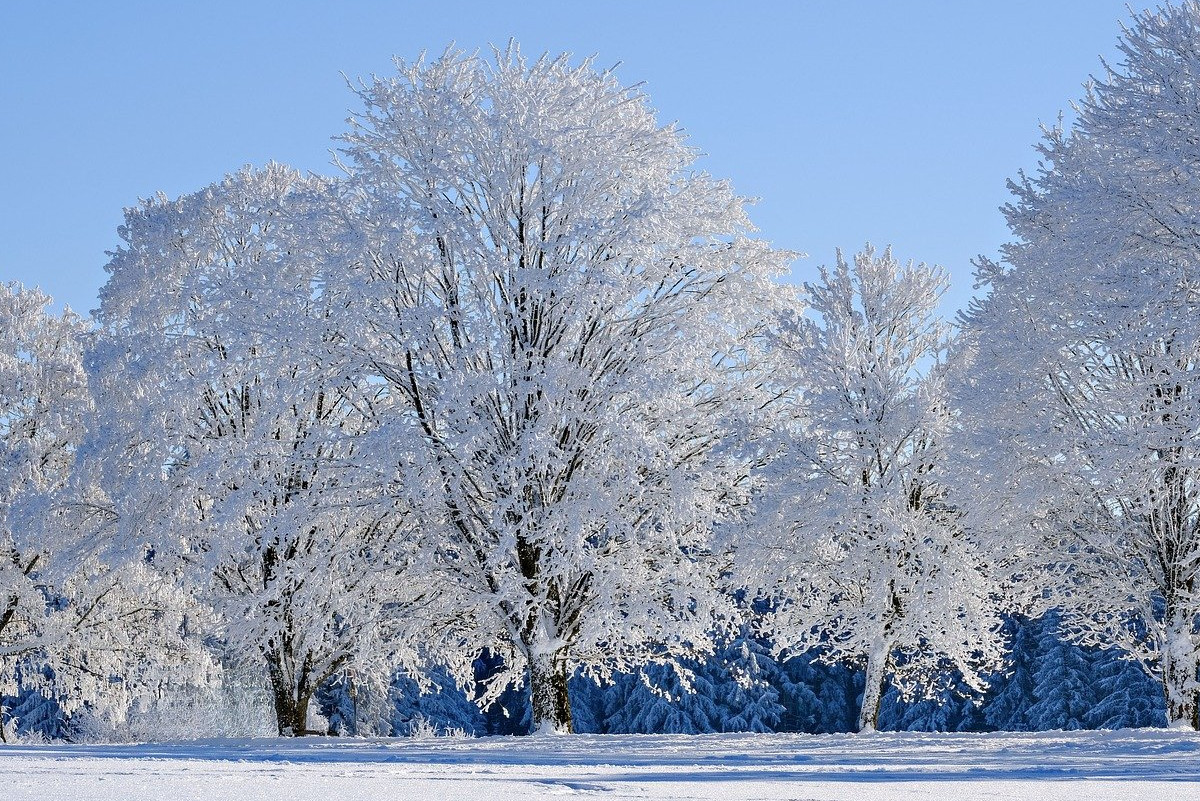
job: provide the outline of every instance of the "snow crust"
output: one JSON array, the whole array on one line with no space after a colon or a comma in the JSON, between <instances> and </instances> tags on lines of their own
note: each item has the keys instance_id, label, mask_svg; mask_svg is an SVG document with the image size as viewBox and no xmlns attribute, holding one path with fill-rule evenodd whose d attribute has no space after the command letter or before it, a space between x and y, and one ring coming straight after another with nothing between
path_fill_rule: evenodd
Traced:
<instances>
[{"instance_id":1,"label":"snow crust","mask_svg":"<svg viewBox=\"0 0 1200 801\"><path fill-rule=\"evenodd\" d=\"M412 740L284 739L211 740L182 743L123 745L33 745L0 748L0 779L7 799L203 799L207 801L279 797L294 799L365 798L495 799L595 795L610 799L903 799L1114 799L1153 798L1159 801L1200 798L1200 733L1169 730L1129 730L1113 732L1053 732L1022 734L718 735L644 735Z\"/></svg>"}]
</instances>

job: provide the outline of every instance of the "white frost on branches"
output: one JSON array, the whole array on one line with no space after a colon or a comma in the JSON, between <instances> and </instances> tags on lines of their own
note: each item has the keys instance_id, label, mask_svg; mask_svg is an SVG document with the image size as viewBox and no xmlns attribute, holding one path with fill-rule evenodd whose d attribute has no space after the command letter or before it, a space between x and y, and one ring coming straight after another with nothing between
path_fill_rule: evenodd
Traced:
<instances>
[{"instance_id":1,"label":"white frost on branches","mask_svg":"<svg viewBox=\"0 0 1200 801\"><path fill-rule=\"evenodd\" d=\"M992 291L965 316L973 340L974 364L959 394L977 436L976 451L980 480L1004 500L978 509L992 527L1027 545L1026 571L1052 590L1042 605L1061 604L1075 633L1084 643L1126 647L1163 681L1170 721L1199 726L1197 670L1200 659L1200 457L1195 437L1200 424L1200 203L1200 51L1200 4L1188 2L1137 15L1120 46L1124 61L1091 86L1071 130L1048 129L1041 147L1042 169L1011 184L1016 200L1004 210L1016 240L1003 249L1004 265L983 261L980 278Z\"/></svg>"},{"instance_id":2,"label":"white frost on branches","mask_svg":"<svg viewBox=\"0 0 1200 801\"><path fill-rule=\"evenodd\" d=\"M986 688L981 669L993 666L999 654L998 621L985 547L964 527L944 483L951 418L943 388L941 358L949 345L949 329L934 313L947 281L941 269L897 262L889 249L878 255L869 245L849 263L839 253L835 269L821 268L821 281L806 286L811 314L782 318L775 340L776 382L792 399L780 407L778 449L760 536L744 548L759 583L776 602L775 625L783 644L820 648L827 658L866 666L867 678L858 727L874 729L883 686L890 676L931 689L930 677L954 669L975 692Z\"/></svg>"},{"instance_id":3,"label":"white frost on branches","mask_svg":"<svg viewBox=\"0 0 1200 801\"><path fill-rule=\"evenodd\" d=\"M432 62L398 63L397 77L376 79L358 90L365 107L342 140L367 250L348 290L353 345L388 388L391 440L420 443L411 470L427 478L410 502L426 515L418 550L419 570L437 578L440 609L421 624L444 641L443 651L463 671L463 659L483 645L499 649L531 683L536 726L569 729L566 678L578 665L602 671L709 648L715 619L727 613L715 561L709 555L711 531L745 493L746 466L719 447L743 391L736 381L759 311L786 256L751 238L742 202L727 185L694 170L695 153L674 126L660 127L644 96L619 84L614 75L559 57L527 61L514 46L487 58L450 52Z\"/></svg>"},{"instance_id":4,"label":"white frost on branches","mask_svg":"<svg viewBox=\"0 0 1200 801\"><path fill-rule=\"evenodd\" d=\"M98 314L102 330L92 361L103 416L102 445L107 485L120 488L115 503L120 542L133 549L149 544L158 568L176 574L221 616L226 659L258 664L269 682L280 733L305 731L311 694L326 677L389 656L387 604L405 560L400 551L412 522L376 490L383 484L362 459L358 445L377 415L379 387L332 359L341 333L332 325L339 299L326 292L328 268L340 269L333 187L274 163L261 171L246 170L203 191L172 202L160 197L128 211L122 234L126 244L112 259ZM360 674L386 679L387 670L370 669Z\"/></svg>"}]
</instances>

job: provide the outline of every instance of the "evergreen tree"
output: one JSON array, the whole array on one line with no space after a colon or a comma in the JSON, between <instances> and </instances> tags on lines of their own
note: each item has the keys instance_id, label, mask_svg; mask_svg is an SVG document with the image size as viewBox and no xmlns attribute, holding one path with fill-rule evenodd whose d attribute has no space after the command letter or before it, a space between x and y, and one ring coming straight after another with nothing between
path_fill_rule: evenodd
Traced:
<instances>
[{"instance_id":1,"label":"evergreen tree","mask_svg":"<svg viewBox=\"0 0 1200 801\"><path fill-rule=\"evenodd\" d=\"M1035 701L1027 710L1030 726L1035 730L1069 730L1087 728L1091 713L1096 704L1096 698L1092 684L1092 666L1088 654L1080 647L1065 641L1059 635L1056 615L1052 613L1043 618L1043 626L1038 645L1038 657L1032 693Z\"/></svg>"},{"instance_id":2,"label":"evergreen tree","mask_svg":"<svg viewBox=\"0 0 1200 801\"><path fill-rule=\"evenodd\" d=\"M1120 654L1109 651L1101 651L1093 655L1095 670L1095 690L1098 701L1088 714L1088 728L1115 729L1167 726L1166 712L1161 689L1139 665Z\"/></svg>"},{"instance_id":3,"label":"evergreen tree","mask_svg":"<svg viewBox=\"0 0 1200 801\"><path fill-rule=\"evenodd\" d=\"M40 689L24 688L16 696L4 698L5 717L3 723L6 727L12 725L18 735L24 737L31 735L39 736L48 740L59 740L67 737L68 729L66 717L57 699L51 694Z\"/></svg>"},{"instance_id":4,"label":"evergreen tree","mask_svg":"<svg viewBox=\"0 0 1200 801\"><path fill-rule=\"evenodd\" d=\"M1034 675L1038 662L1038 651L1041 623L1018 615L1006 621L1010 644L1010 660L1007 672L993 677L992 686L983 709L983 718L987 725L995 730L1016 731L1033 731L1027 710L1034 700L1033 692L1036 680Z\"/></svg>"},{"instance_id":5,"label":"evergreen tree","mask_svg":"<svg viewBox=\"0 0 1200 801\"><path fill-rule=\"evenodd\" d=\"M320 685L314 694L314 700L318 705L322 714L328 722L327 728L328 734L342 736L354 736L358 734L358 717L355 700L355 691L349 677L344 672L333 675Z\"/></svg>"},{"instance_id":6,"label":"evergreen tree","mask_svg":"<svg viewBox=\"0 0 1200 801\"><path fill-rule=\"evenodd\" d=\"M474 736L487 733L487 721L474 702L465 694L445 668L435 667L426 675L429 685L425 687L408 673L399 671L393 682L394 704L392 718L393 733L400 736L413 734L430 728L439 735L460 732Z\"/></svg>"},{"instance_id":7,"label":"evergreen tree","mask_svg":"<svg viewBox=\"0 0 1200 801\"><path fill-rule=\"evenodd\" d=\"M578 672L569 680L568 689L574 730L578 733L605 733L605 700L607 692L611 689L611 685L602 685L590 676Z\"/></svg>"},{"instance_id":8,"label":"evergreen tree","mask_svg":"<svg viewBox=\"0 0 1200 801\"><path fill-rule=\"evenodd\" d=\"M783 709L778 726L777 731L788 732L803 732L814 733L819 730L823 710L821 700L807 682L795 680L794 674L798 671L789 670L786 662L777 674L777 687L779 691L779 701Z\"/></svg>"},{"instance_id":9,"label":"evergreen tree","mask_svg":"<svg viewBox=\"0 0 1200 801\"><path fill-rule=\"evenodd\" d=\"M504 658L501 654L486 648L474 659L473 668L476 687L475 702L483 711L487 734L505 736L529 734L532 727L532 712L528 688L522 683L504 687L495 697L489 700L493 682L503 679L507 672Z\"/></svg>"},{"instance_id":10,"label":"evergreen tree","mask_svg":"<svg viewBox=\"0 0 1200 801\"><path fill-rule=\"evenodd\" d=\"M658 664L648 665L637 673L617 675L613 688L606 694L605 713L607 731L611 733L678 734L712 733L721 731L722 711L715 702L715 689L708 674L701 666L691 663L685 668L693 671L690 688L677 667Z\"/></svg>"},{"instance_id":11,"label":"evergreen tree","mask_svg":"<svg viewBox=\"0 0 1200 801\"><path fill-rule=\"evenodd\" d=\"M982 717L976 700L954 689L944 689L930 697L906 698L899 688L892 686L883 695L880 714L880 729L894 731L946 732L963 731L976 731L982 727Z\"/></svg>"},{"instance_id":12,"label":"evergreen tree","mask_svg":"<svg viewBox=\"0 0 1200 801\"><path fill-rule=\"evenodd\" d=\"M779 677L781 671L766 645L744 631L713 658L704 663L700 670L708 674L716 695L715 700L721 713L720 731L772 732L776 730L786 711L780 701Z\"/></svg>"},{"instance_id":13,"label":"evergreen tree","mask_svg":"<svg viewBox=\"0 0 1200 801\"><path fill-rule=\"evenodd\" d=\"M855 731L865 675L842 664L832 664L820 661L816 653L811 651L791 658L782 663L779 682L781 703L785 709L780 724L780 731L801 731L809 733L830 733Z\"/></svg>"}]
</instances>

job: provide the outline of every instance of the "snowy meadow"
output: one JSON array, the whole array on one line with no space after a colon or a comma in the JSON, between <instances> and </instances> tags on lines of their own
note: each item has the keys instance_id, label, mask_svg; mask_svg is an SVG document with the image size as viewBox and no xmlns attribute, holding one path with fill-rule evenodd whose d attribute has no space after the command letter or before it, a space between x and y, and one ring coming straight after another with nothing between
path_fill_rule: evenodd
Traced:
<instances>
[{"instance_id":1,"label":"snowy meadow","mask_svg":"<svg viewBox=\"0 0 1200 801\"><path fill-rule=\"evenodd\" d=\"M1163 731L1028 734L757 735L753 734L600 736L421 740L230 740L139 746L17 746L0 752L0 772L9 798L72 801L79 798L139 801L166 798L202 801L279 797L316 801L333 795L366 798L514 799L589 796L617 799L718 799L722 801L780 798L844 801L867 799L1000 799L1125 801L1129 799L1193 799L1200 776L1200 740L1194 734Z\"/></svg>"},{"instance_id":2,"label":"snowy meadow","mask_svg":"<svg viewBox=\"0 0 1200 801\"><path fill-rule=\"evenodd\" d=\"M0 735L0 775L10 798L515 797L601 793L614 798L1194 798L1200 770L1200 1L1186 0L1133 16L1115 62L1087 89L1069 126L1045 129L1037 172L1014 178L1001 259L976 262L977 297L953 322L939 315L947 272L865 243L800 287L785 280L795 255L759 238L733 186L696 168L698 152L676 125L662 125L647 96L589 60L504 49L396 61L394 73L359 81L328 177L274 163L242 169L177 199L160 194L128 209L96 311L86 318L19 284L0 285Z\"/></svg>"}]
</instances>

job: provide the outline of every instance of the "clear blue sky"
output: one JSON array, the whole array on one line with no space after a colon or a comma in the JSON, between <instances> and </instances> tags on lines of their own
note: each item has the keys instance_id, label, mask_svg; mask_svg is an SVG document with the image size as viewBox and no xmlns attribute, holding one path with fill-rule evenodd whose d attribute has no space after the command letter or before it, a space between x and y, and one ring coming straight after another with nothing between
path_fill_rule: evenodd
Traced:
<instances>
[{"instance_id":1,"label":"clear blue sky","mask_svg":"<svg viewBox=\"0 0 1200 801\"><path fill-rule=\"evenodd\" d=\"M196 190L241 166L274 160L329 174L329 149L355 104L342 78L390 72L391 57L441 51L451 40L468 49L516 38L530 55L546 50L598 55L600 65L622 62L618 74L627 83L643 82L663 121L679 120L705 155L703 167L761 200L752 215L765 238L811 255L796 265L796 280L808 280L838 245L851 252L867 241L894 245L898 257L942 263L954 277L948 309L960 307L971 293L970 258L994 251L1007 235L998 208L1007 198L1005 180L1034 165L1039 123L1052 123L1100 69L1100 57L1113 59L1126 0L1005 0L761 2L500 2L434 1L257 2L253 0L56 2L3 0L0 17L0 280L36 284L81 312L93 308L124 207L161 190L172 196Z\"/></svg>"}]
</instances>

